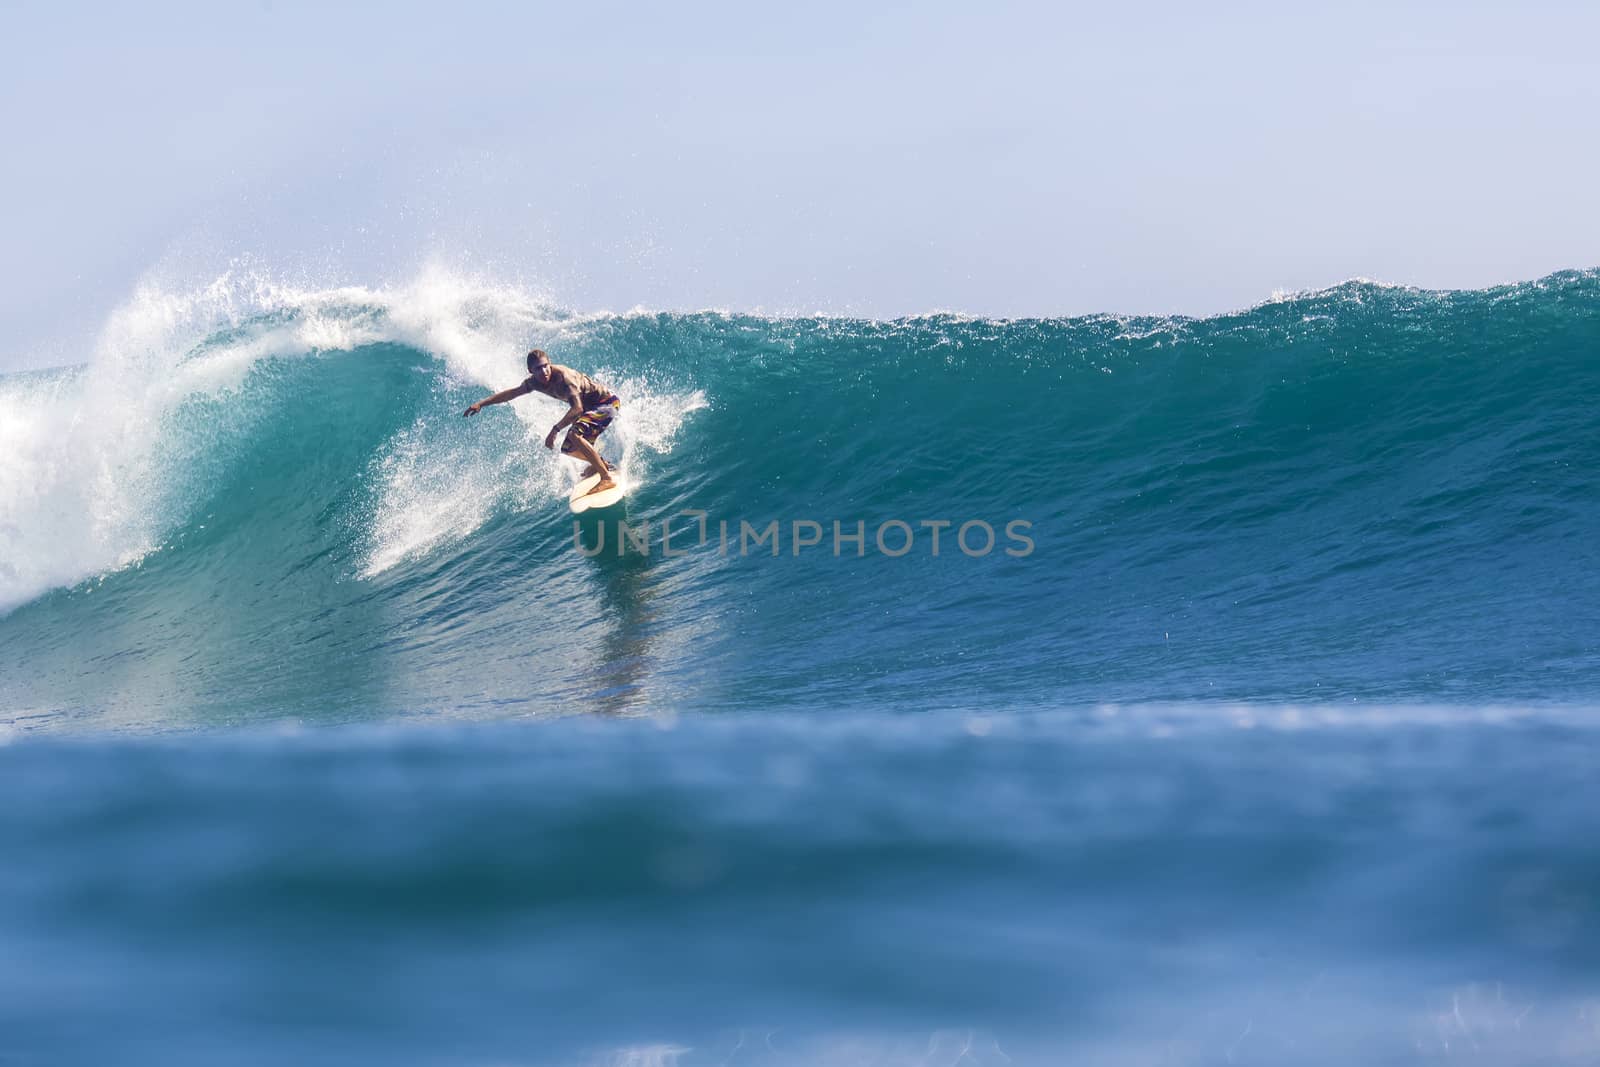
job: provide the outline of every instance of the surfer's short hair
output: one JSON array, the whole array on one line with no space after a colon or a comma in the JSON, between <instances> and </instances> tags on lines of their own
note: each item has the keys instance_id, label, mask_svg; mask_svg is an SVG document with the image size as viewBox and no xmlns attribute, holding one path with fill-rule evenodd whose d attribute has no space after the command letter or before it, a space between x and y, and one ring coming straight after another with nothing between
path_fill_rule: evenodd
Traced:
<instances>
[{"instance_id":1,"label":"surfer's short hair","mask_svg":"<svg viewBox=\"0 0 1600 1067\"><path fill-rule=\"evenodd\" d=\"M535 348L530 350L527 354L526 361L528 369L531 371L537 362L549 363L550 359L548 355L544 350Z\"/></svg>"}]
</instances>

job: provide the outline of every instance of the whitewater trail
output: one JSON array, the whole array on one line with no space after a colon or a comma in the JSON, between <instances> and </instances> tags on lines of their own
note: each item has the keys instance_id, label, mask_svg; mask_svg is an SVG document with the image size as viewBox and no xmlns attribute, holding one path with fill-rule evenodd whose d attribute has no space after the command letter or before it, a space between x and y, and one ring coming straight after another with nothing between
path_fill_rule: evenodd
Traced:
<instances>
[{"instance_id":1,"label":"whitewater trail","mask_svg":"<svg viewBox=\"0 0 1600 1067\"><path fill-rule=\"evenodd\" d=\"M522 353L536 344L558 346L577 320L524 291L429 270L412 283L390 288L299 289L256 276L228 274L195 291L176 293L145 286L111 316L84 366L0 379L0 546L0 613L46 592L136 564L193 515L192 503L207 491L196 477L216 450L236 447L255 430L255 413L238 401L247 378L275 360L331 358L379 343L400 345L441 361L444 380L497 390L521 380ZM512 407L529 447L488 458L478 449L435 440L436 411L416 420L373 457L384 489L373 510L365 572L371 575L448 539L464 537L508 500L526 508L559 492L565 474L554 464L529 461L544 435L545 406L527 402ZM680 416L706 403L703 394L653 396L648 382L634 377L623 384L633 402L613 437L651 449L667 448ZM297 402L315 407L321 398L306 394Z\"/></svg>"}]
</instances>

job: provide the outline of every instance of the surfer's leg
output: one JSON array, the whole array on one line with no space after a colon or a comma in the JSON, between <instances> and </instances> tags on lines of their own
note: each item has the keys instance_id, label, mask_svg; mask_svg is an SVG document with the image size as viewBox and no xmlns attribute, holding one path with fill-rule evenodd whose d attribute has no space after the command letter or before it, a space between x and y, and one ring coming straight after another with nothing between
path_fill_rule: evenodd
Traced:
<instances>
[{"instance_id":1,"label":"surfer's leg","mask_svg":"<svg viewBox=\"0 0 1600 1067\"><path fill-rule=\"evenodd\" d=\"M562 447L562 452L583 459L588 464L584 476L598 472L600 480L590 492L598 492L612 487L616 484L611 476L609 467L601 456L595 443L599 435L609 426L614 414L614 403L600 406L581 415L569 431Z\"/></svg>"},{"instance_id":2,"label":"surfer's leg","mask_svg":"<svg viewBox=\"0 0 1600 1067\"><path fill-rule=\"evenodd\" d=\"M562 452L584 460L587 466L584 478L593 473L598 473L601 479L590 492L596 492L613 487L615 483L611 477L609 467L583 431L596 432L596 428L583 415L569 431L562 447Z\"/></svg>"},{"instance_id":3,"label":"surfer's leg","mask_svg":"<svg viewBox=\"0 0 1600 1067\"><path fill-rule=\"evenodd\" d=\"M613 487L615 483L611 477L609 468L594 446L582 438L575 435L569 435L569 443L573 448L573 453L586 460L589 464L588 471L600 473L600 480L590 492L596 492Z\"/></svg>"},{"instance_id":4,"label":"surfer's leg","mask_svg":"<svg viewBox=\"0 0 1600 1067\"><path fill-rule=\"evenodd\" d=\"M569 436L567 440L567 447L562 450L586 462L585 475L596 473L609 473L609 468L594 446L585 439L574 434Z\"/></svg>"}]
</instances>

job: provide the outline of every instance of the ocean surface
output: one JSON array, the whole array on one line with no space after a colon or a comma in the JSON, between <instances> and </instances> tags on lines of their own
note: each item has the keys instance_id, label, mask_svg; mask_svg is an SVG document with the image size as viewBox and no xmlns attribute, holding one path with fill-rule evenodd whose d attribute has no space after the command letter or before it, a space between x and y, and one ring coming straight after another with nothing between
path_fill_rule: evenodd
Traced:
<instances>
[{"instance_id":1,"label":"ocean surface","mask_svg":"<svg viewBox=\"0 0 1600 1067\"><path fill-rule=\"evenodd\" d=\"M1357 281L1210 318L1101 316L1001 321L942 314L891 321L645 312L574 315L522 290L435 272L389 287L302 289L241 274L189 292L142 288L111 318L79 366L0 376L0 1064L1285 1064L1589 1064L1600 1053L1600 272L1586 270L1480 291L1434 292ZM632 487L625 508L574 519L564 504L571 473L541 443L561 407L536 396L461 419L466 404L519 381L532 344L612 386L624 408L602 445Z\"/></svg>"}]
</instances>

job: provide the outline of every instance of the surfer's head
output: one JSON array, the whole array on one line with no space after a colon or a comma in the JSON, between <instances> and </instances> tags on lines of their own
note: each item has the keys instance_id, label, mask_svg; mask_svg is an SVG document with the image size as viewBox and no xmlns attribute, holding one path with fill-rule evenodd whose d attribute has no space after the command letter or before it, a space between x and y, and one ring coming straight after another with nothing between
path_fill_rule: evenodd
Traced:
<instances>
[{"instance_id":1,"label":"surfer's head","mask_svg":"<svg viewBox=\"0 0 1600 1067\"><path fill-rule=\"evenodd\" d=\"M526 359L527 367L530 374L541 383L548 381L551 375L551 364L547 353L539 349L533 349L528 352Z\"/></svg>"}]
</instances>

